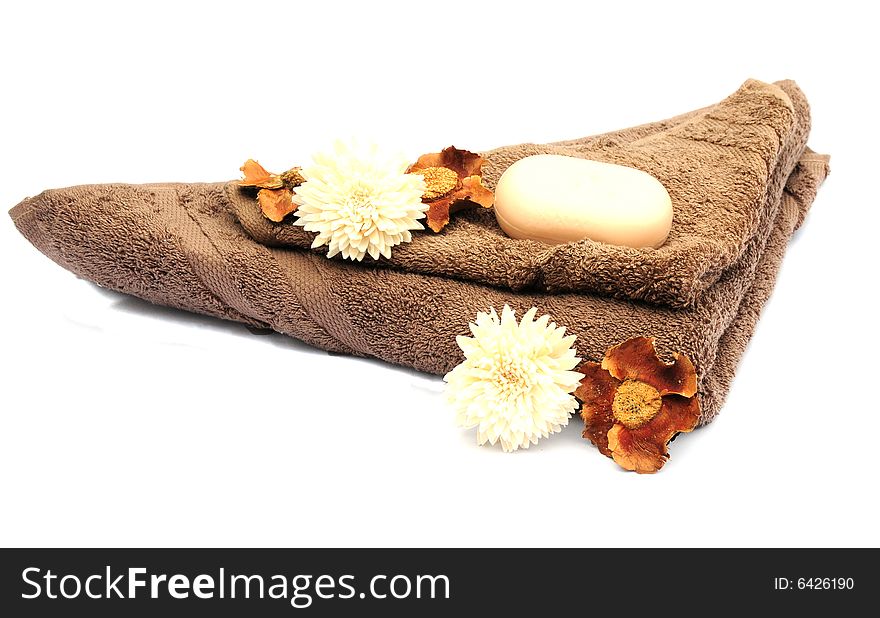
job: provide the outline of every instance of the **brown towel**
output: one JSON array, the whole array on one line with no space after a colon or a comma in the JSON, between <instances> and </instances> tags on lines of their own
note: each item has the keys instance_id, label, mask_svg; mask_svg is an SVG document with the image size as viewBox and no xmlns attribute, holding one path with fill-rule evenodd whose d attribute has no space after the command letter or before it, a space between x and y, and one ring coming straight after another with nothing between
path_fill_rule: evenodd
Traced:
<instances>
[{"instance_id":1,"label":"brown towel","mask_svg":"<svg viewBox=\"0 0 880 618\"><path fill-rule=\"evenodd\" d=\"M46 191L17 205L10 213L21 232L44 254L85 279L157 303L277 330L327 350L379 358L442 375L463 359L454 337L466 333L477 312L508 303L521 313L533 305L578 336L576 347L580 356L598 361L606 348L635 335L655 336L661 356L680 350L694 361L699 377L704 423L716 415L769 292L791 233L799 226L828 170L828 158L804 148L810 124L807 102L792 81L773 85L750 81L723 103L672 119L602 136L541 146L520 145L487 152L486 181L491 187L506 166L523 156L547 151L631 165L657 175L672 195L676 215L668 243L658 250L630 250L587 241L554 247L509 239L500 232L489 210L459 216L442 234L417 233L412 244L395 247L392 260L359 264L326 257L307 248L312 236L288 223L275 225L261 218L253 195L234 184L91 185Z\"/></svg>"},{"instance_id":2,"label":"brown towel","mask_svg":"<svg viewBox=\"0 0 880 618\"><path fill-rule=\"evenodd\" d=\"M663 247L638 249L614 246L588 240L556 246L509 238L501 231L492 212L480 210L456 216L444 236L416 235L412 243L396 248L387 265L410 272L440 274L519 291L595 291L604 295L688 307L742 255L750 240L769 226L777 210L784 186L805 147L810 121L807 100L793 81L769 84L749 79L739 90L719 104L669 120L600 136L544 145L524 144L486 152L485 184L492 189L503 171L516 160L534 154L560 154L631 166L650 173L662 181L673 201L674 219L670 235ZM309 249L314 235L294 225L274 225L253 208L250 199L240 201L233 197L240 223L259 243Z\"/></svg>"}]
</instances>

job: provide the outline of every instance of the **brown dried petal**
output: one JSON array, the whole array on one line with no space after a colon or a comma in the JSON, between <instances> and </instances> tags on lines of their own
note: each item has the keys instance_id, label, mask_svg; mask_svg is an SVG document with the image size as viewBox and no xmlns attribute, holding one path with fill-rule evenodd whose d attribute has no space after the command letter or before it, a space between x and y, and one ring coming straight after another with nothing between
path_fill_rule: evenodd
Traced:
<instances>
[{"instance_id":1,"label":"brown dried petal","mask_svg":"<svg viewBox=\"0 0 880 618\"><path fill-rule=\"evenodd\" d=\"M697 392L697 381L695 368L689 358L681 354L674 354L674 362L670 364L665 363L657 356L653 338L637 337L628 340L608 350L601 364L602 368L607 370L616 378L620 380L630 379L645 382L658 390L661 395L676 394L692 398Z\"/></svg>"},{"instance_id":2,"label":"brown dried petal","mask_svg":"<svg viewBox=\"0 0 880 618\"><path fill-rule=\"evenodd\" d=\"M283 187L282 179L277 175L271 174L256 161L252 159L248 159L240 169L244 175L243 179L238 182L239 186L243 186L260 187L268 189L275 189Z\"/></svg>"},{"instance_id":3,"label":"brown dried petal","mask_svg":"<svg viewBox=\"0 0 880 618\"><path fill-rule=\"evenodd\" d=\"M433 231L438 233L450 222L450 210L454 199L454 195L449 195L430 202L429 203L429 208L426 214L426 221L429 228Z\"/></svg>"},{"instance_id":4,"label":"brown dried petal","mask_svg":"<svg viewBox=\"0 0 880 618\"><path fill-rule=\"evenodd\" d=\"M612 409L613 398L621 382L612 376L597 363L591 362L584 362L576 370L584 375L578 387L574 392L574 396L582 402L580 414L584 422L583 437L590 440L605 455L611 458L612 454L608 446L607 434L614 424Z\"/></svg>"},{"instance_id":5,"label":"brown dried petal","mask_svg":"<svg viewBox=\"0 0 880 618\"><path fill-rule=\"evenodd\" d=\"M292 200L293 193L287 189L261 189L258 193L257 197L262 211L265 217L275 222L280 222L289 214L297 210L297 206Z\"/></svg>"},{"instance_id":6,"label":"brown dried petal","mask_svg":"<svg viewBox=\"0 0 880 618\"><path fill-rule=\"evenodd\" d=\"M639 473L653 473L659 470L664 464L667 458L665 445L660 446L653 441L642 441L629 430L622 425L614 425L608 433L607 437L613 460L625 469Z\"/></svg>"},{"instance_id":7,"label":"brown dried petal","mask_svg":"<svg viewBox=\"0 0 880 618\"><path fill-rule=\"evenodd\" d=\"M650 421L643 426L632 430L628 429L621 424L615 424L607 433L608 448L614 461L624 468L639 473L653 473L659 470L669 458L668 444L678 433L689 432L693 430L699 418L699 404L696 397L687 398L675 395L663 396L663 404L659 413Z\"/></svg>"},{"instance_id":8,"label":"brown dried petal","mask_svg":"<svg viewBox=\"0 0 880 618\"><path fill-rule=\"evenodd\" d=\"M474 175L462 179L462 186L461 193L469 200L485 208L491 207L494 202L494 193L489 189L483 186L481 182L481 177Z\"/></svg>"}]
</instances>

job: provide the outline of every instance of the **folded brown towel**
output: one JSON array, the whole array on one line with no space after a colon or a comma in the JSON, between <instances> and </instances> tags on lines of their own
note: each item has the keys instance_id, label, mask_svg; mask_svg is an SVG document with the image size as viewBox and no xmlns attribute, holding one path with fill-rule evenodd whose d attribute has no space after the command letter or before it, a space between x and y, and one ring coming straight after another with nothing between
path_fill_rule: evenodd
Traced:
<instances>
[{"instance_id":1,"label":"folded brown towel","mask_svg":"<svg viewBox=\"0 0 880 618\"><path fill-rule=\"evenodd\" d=\"M518 159L535 154L560 154L631 166L651 173L663 183L672 198L675 219L668 240L660 249L619 247L589 240L555 246L507 237L498 226L493 213L481 209L456 216L443 236L416 235L411 243L395 248L388 265L410 272L445 275L520 291L591 291L620 298L639 299L672 306L689 306L742 255L750 240L771 225L786 181L805 147L810 122L807 100L792 81L769 84L749 79L738 91L718 104L670 120L603 135L546 145L526 144L501 148L485 153L484 182L492 189L503 171ZM240 223L257 241L270 246L309 248L314 235L294 225L275 225L253 208L251 199L240 201L232 197Z\"/></svg>"},{"instance_id":2,"label":"folded brown towel","mask_svg":"<svg viewBox=\"0 0 880 618\"><path fill-rule=\"evenodd\" d=\"M533 305L578 336L575 346L582 357L598 361L608 347L636 335L654 336L661 356L677 350L693 359L700 379L699 392L705 423L717 413L774 279L790 235L799 226L828 170L828 158L805 149L810 117L806 100L792 81L771 85L751 80L722 103L672 119L614 133L556 144L511 146L487 153L486 182L492 187L502 171L516 159L536 153L558 153L629 165L656 175L668 189L676 212L669 240L661 249L628 249L586 241L553 247L504 237L489 210L459 214L442 234L416 233L412 243L395 247L391 261L351 263L308 249L313 235L288 223L272 224L262 217L253 195L233 182L206 184L92 185L46 191L17 205L10 213L21 232L41 251L67 269L96 283L161 304L277 330L328 350L378 358L442 375L463 359L454 337L466 333L477 312L509 304L521 313Z\"/></svg>"}]
</instances>

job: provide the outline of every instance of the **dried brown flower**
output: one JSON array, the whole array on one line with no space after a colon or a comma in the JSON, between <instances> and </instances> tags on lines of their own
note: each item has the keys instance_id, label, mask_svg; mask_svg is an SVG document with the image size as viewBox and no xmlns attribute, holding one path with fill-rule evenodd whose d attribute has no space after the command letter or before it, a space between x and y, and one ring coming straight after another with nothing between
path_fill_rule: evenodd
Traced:
<instances>
[{"instance_id":1,"label":"dried brown flower","mask_svg":"<svg viewBox=\"0 0 880 618\"><path fill-rule=\"evenodd\" d=\"M636 337L608 349L601 364L586 361L577 368L584 376L574 395L582 402L581 413L585 428L582 435L597 446L600 451L626 469L642 473L654 473L669 459L668 444L679 433L693 431L700 416L699 404L696 397L697 381L694 366L686 356L674 353L674 363L665 363L657 356L653 339Z\"/></svg>"},{"instance_id":2,"label":"dried brown flower","mask_svg":"<svg viewBox=\"0 0 880 618\"><path fill-rule=\"evenodd\" d=\"M419 173L425 178L426 190L421 201L430 205L426 215L428 226L435 232L439 232L448 224L451 214L462 209L479 205L485 208L491 207L495 200L492 191L483 186L481 180L481 168L484 160L480 155L450 146L440 152L422 155L416 162L408 168L407 173Z\"/></svg>"},{"instance_id":3,"label":"dried brown flower","mask_svg":"<svg viewBox=\"0 0 880 618\"><path fill-rule=\"evenodd\" d=\"M299 172L300 168L293 168L280 175L270 173L254 159L248 159L240 169L245 177L237 184L244 187L260 187L257 197L263 215L274 222L280 222L298 208L292 199L293 195L292 189L303 182L303 178Z\"/></svg>"}]
</instances>

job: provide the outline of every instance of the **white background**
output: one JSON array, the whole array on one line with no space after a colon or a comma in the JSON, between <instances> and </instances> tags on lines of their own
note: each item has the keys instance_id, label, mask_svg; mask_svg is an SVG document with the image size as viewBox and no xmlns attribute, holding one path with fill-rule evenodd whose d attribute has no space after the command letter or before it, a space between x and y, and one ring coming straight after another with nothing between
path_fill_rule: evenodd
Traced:
<instances>
[{"instance_id":1,"label":"white background","mask_svg":"<svg viewBox=\"0 0 880 618\"><path fill-rule=\"evenodd\" d=\"M46 188L95 182L208 181L236 178L241 161L252 156L276 171L301 162L336 137L365 136L416 155L449 145L481 150L510 143L579 137L677 114L722 99L748 78L797 80L813 104L812 148L832 154L832 174L796 238L722 414L711 426L675 440L670 463L654 477L625 473L581 439L577 422L536 447L511 454L476 445L474 432L456 429L438 378L369 361L329 355L278 335L257 337L241 326L156 307L79 281L34 250L8 220L0 226L0 265L3 284L0 437L0 545L127 546L519 546L877 546L878 388L877 282L876 101L869 93L878 53L872 21L845 3L726 3L716 10L710 4L582 7L575 2L418 2L204 3L6 3L0 22L0 171L0 200L7 207Z\"/></svg>"}]
</instances>

